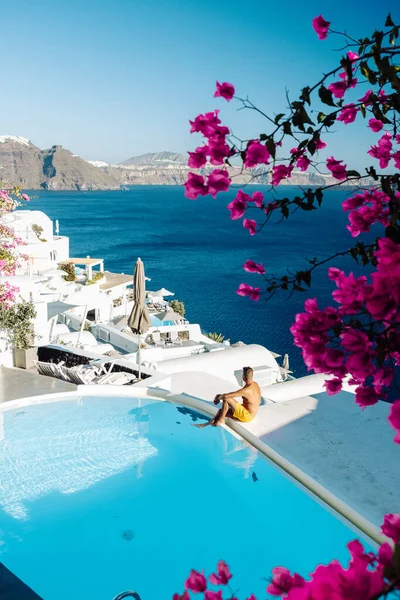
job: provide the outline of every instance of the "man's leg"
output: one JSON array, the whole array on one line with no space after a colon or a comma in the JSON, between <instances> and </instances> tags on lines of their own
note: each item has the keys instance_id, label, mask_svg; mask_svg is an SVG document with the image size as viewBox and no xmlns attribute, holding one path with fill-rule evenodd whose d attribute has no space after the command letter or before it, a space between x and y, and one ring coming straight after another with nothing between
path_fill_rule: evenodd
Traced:
<instances>
[{"instance_id":1,"label":"man's leg","mask_svg":"<svg viewBox=\"0 0 400 600\"><path fill-rule=\"evenodd\" d=\"M218 426L222 424L224 419L226 416L231 417L233 416L234 410L235 409L231 408L228 404L228 410L224 417L222 417L222 414L223 408L219 409L215 416L209 421L205 423L199 424L194 424L192 425L200 429L204 428L208 426ZM233 402L235 402L236 403L237 402L233 400ZM222 422L219 421L222 419Z\"/></svg>"},{"instance_id":2,"label":"man's leg","mask_svg":"<svg viewBox=\"0 0 400 600\"><path fill-rule=\"evenodd\" d=\"M227 416L233 416L237 402L236 400L232 399L231 398L227 399L224 398L223 403L223 405L219 415L218 418L215 418L215 426L220 426L224 424L226 415Z\"/></svg>"},{"instance_id":3,"label":"man's leg","mask_svg":"<svg viewBox=\"0 0 400 600\"><path fill-rule=\"evenodd\" d=\"M199 424L193 424L193 426L194 426L201 429L211 425L211 426L215 426L215 422L220 418L220 416L222 409L219 409L215 416L212 419L205 423Z\"/></svg>"}]
</instances>

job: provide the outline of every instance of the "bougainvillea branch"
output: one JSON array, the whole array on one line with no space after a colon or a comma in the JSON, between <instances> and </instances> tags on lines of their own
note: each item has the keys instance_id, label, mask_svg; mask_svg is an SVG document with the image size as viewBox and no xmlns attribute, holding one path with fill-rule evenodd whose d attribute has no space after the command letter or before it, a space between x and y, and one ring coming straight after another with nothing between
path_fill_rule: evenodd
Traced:
<instances>
[{"instance_id":1,"label":"bougainvillea branch","mask_svg":"<svg viewBox=\"0 0 400 600\"><path fill-rule=\"evenodd\" d=\"M241 220L251 236L261 233L274 215L287 220L296 210L311 211L322 206L325 191L334 186L352 186L341 208L348 213L348 240L359 238L356 244L327 258L309 259L307 268L281 276L272 275L265 264L246 259L243 269L259 282L254 285L241 283L236 293L256 301L270 297L279 291L304 292L310 287L313 270L340 256L350 255L361 265L370 265L369 276L356 276L334 267L329 267L328 276L336 288L332 294L334 305L320 309L316 298L305 300L305 312L297 315L291 331L309 370L327 375L326 390L330 396L339 392L344 384L352 386L357 404L363 409L389 397L391 391L399 391L400 341L400 130L399 26L388 15L383 29L358 40L344 32L333 32L328 21L321 14L313 19L312 25L319 39L324 40L331 34L344 36L348 50L335 68L322 75L317 84L304 86L297 100L288 101L288 107L276 115L269 115L249 100L238 97L232 84L218 84L215 96L238 101L241 109L254 110L265 118L268 131L253 139L239 140L221 121L218 110L200 115L191 124L191 131L201 133L207 142L190 154L189 167L203 170L199 173L190 172L185 187L187 197L194 200L199 196L216 195L230 188L233 160L239 161L252 183L267 176L275 194L282 180L289 180L294 170L319 172L318 152L327 146L327 135L336 124L347 127L362 118L370 132L376 135L376 142L364 150L367 165L361 174L339 156L329 155L324 165L335 180L336 184L304 189L293 197L266 199L259 190L250 194L241 188L227 207L232 220ZM291 600L371 600L400 594L400 515L386 515L382 531L394 544L384 543L377 554L366 553L359 541L348 544L351 560L346 570L336 560L325 566L319 566L308 580L281 567L275 568L266 593ZM204 595L205 600L235 599L228 585L231 575L225 562L218 565L218 575L212 575L207 582L204 572L192 571L186 582L183 594L174 596L174 600L189 600L191 592ZM388 420L395 433L394 441L400 445L400 399L391 403ZM364 244L361 237L375 228L379 236L373 243ZM209 588L209 583L221 587L217 591ZM288 144L288 156L281 155ZM209 165L219 166L210 172Z\"/></svg>"}]
</instances>

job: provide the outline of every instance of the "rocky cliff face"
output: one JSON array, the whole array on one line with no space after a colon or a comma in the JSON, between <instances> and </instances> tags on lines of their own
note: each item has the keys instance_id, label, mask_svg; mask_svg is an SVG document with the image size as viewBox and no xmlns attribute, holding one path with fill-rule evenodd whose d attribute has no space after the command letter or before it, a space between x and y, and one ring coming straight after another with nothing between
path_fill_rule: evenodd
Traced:
<instances>
[{"instance_id":1,"label":"rocky cliff face","mask_svg":"<svg viewBox=\"0 0 400 600\"><path fill-rule=\"evenodd\" d=\"M6 182L19 185L26 189L52 189L56 190L70 189L85 190L108 189L118 189L120 184L112 175L106 173L60 146L55 146L47 150L41 150L27 139L15 136L0 136L0 180Z\"/></svg>"},{"instance_id":2,"label":"rocky cliff face","mask_svg":"<svg viewBox=\"0 0 400 600\"><path fill-rule=\"evenodd\" d=\"M117 189L122 185L181 185L186 181L189 170L187 163L187 155L169 152L150 153L131 158L118 165L110 165L102 161L86 161L60 146L54 146L47 150L41 150L27 139L15 136L0 136L0 180L22 186L26 189L73 190L84 190ZM267 168L259 167L242 173L239 167L228 167L234 183L239 185L247 183L268 184L270 178ZM338 182L329 174L293 172L291 179L283 180L281 185L294 185L311 186L332 184ZM206 176L212 169L211 165L199 171ZM371 183L367 178L362 183L367 186Z\"/></svg>"},{"instance_id":3,"label":"rocky cliff face","mask_svg":"<svg viewBox=\"0 0 400 600\"><path fill-rule=\"evenodd\" d=\"M187 165L187 155L168 152L162 152L151 154L145 154L137 157L133 157L115 166L100 167L111 174L124 185L143 184L166 185L181 185L186 181L188 172L192 170ZM270 184L269 168L261 166L244 172L238 167L227 168L235 184ZM293 171L291 178L282 181L280 185L295 185L308 186L327 185L338 182L329 174L322 174L310 172ZM210 165L199 171L206 176L214 168ZM365 185L370 185L371 181L366 178L361 182Z\"/></svg>"}]
</instances>

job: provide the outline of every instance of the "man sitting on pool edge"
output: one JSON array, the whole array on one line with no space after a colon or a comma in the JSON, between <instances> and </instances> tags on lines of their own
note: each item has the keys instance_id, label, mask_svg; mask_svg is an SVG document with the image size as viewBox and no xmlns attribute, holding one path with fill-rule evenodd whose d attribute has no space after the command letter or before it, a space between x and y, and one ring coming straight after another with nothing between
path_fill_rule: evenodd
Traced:
<instances>
[{"instance_id":1,"label":"man sitting on pool edge","mask_svg":"<svg viewBox=\"0 0 400 600\"><path fill-rule=\"evenodd\" d=\"M225 417L229 417L235 420L246 423L252 421L256 415L261 401L261 391L259 386L253 379L253 369L250 367L244 367L242 373L242 378L244 383L244 387L234 392L223 394L217 394L214 400L214 404L218 404L222 400L223 406L217 413L213 419L206 423L194 426L199 428L203 428L210 425L215 426L219 426L223 425L225 421ZM242 397L243 405L235 400L235 397Z\"/></svg>"}]
</instances>

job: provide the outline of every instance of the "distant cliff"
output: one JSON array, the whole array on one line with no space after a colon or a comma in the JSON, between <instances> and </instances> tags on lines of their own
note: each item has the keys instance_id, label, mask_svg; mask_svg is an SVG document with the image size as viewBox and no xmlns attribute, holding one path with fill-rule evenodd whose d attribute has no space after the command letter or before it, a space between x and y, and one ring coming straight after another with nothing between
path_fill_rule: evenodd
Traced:
<instances>
[{"instance_id":1,"label":"distant cliff","mask_svg":"<svg viewBox=\"0 0 400 600\"><path fill-rule=\"evenodd\" d=\"M19 185L27 189L72 190L97 190L117 189L122 185L181 185L186 181L189 170L187 163L187 155L169 152L149 153L131 158L117 165L110 165L103 161L87 161L58 145L43 151L26 138L14 136L0 136L0 180ZM234 184L256 183L268 185L270 177L267 167L260 167L242 172L239 167L228 167ZM338 183L330 174L322 174L295 171L290 179L282 181L281 185L293 185L312 186ZM205 175L214 168L210 165L199 171ZM371 182L365 178L362 183L367 186Z\"/></svg>"},{"instance_id":2,"label":"distant cliff","mask_svg":"<svg viewBox=\"0 0 400 600\"><path fill-rule=\"evenodd\" d=\"M0 136L0 180L21 186L26 189L81 190L118 189L120 184L114 177L106 173L60 146L54 146L47 150L41 150L26 138L14 136Z\"/></svg>"}]
</instances>

